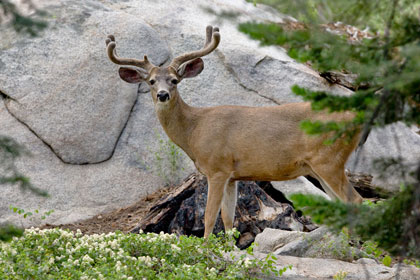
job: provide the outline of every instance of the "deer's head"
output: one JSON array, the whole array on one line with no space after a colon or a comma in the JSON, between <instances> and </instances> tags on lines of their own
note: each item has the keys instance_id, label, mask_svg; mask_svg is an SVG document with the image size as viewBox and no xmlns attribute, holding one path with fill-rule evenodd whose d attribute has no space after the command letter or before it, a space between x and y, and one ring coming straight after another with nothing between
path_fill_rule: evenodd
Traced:
<instances>
[{"instance_id":1,"label":"deer's head","mask_svg":"<svg viewBox=\"0 0 420 280\"><path fill-rule=\"evenodd\" d=\"M173 59L169 66L154 66L145 55L143 60L127 58L122 58L117 55L115 50L116 46L115 38L113 35L109 35L106 41L107 47L107 53L111 61L117 64L135 66L136 69L125 67L120 67L119 72L120 78L127 82L132 83L146 82L150 87L152 96L154 103L168 104L174 101L178 97L177 85L185 78L191 78L200 74L204 67L202 57L212 52L218 45L220 41L219 29L217 27L207 26L206 31L206 41L204 47L200 50L187 53Z\"/></svg>"}]
</instances>

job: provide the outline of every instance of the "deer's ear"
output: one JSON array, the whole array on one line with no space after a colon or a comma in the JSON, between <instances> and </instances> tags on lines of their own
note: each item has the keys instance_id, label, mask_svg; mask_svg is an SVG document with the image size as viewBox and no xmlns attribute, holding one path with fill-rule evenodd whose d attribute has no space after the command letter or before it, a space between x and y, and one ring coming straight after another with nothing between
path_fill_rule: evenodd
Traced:
<instances>
[{"instance_id":1,"label":"deer's ear","mask_svg":"<svg viewBox=\"0 0 420 280\"><path fill-rule=\"evenodd\" d=\"M186 63L179 68L177 72L178 72L178 75L182 78L191 78L196 76L201 73L204 68L204 64L202 59L201 58L197 58L193 60Z\"/></svg>"},{"instance_id":2,"label":"deer's ear","mask_svg":"<svg viewBox=\"0 0 420 280\"><path fill-rule=\"evenodd\" d=\"M119 68L119 74L121 78L122 79L127 82L130 83L139 83L143 81L146 78L144 74L134 69L124 67L120 67L122 68Z\"/></svg>"}]
</instances>

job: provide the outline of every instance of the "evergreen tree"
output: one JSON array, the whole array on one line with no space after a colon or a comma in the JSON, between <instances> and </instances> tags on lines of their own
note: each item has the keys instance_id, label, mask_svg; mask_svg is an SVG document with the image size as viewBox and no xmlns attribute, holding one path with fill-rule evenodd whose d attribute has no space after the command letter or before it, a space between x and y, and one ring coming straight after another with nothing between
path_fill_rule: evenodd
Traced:
<instances>
[{"instance_id":1,"label":"evergreen tree","mask_svg":"<svg viewBox=\"0 0 420 280\"><path fill-rule=\"evenodd\" d=\"M350 136L361 127L363 144L371 129L401 121L408 125L420 125L420 0L414 0L279 0L252 1L267 4L278 9L282 13L294 16L298 21L290 20L283 23L260 23L250 22L239 25L240 30L261 41L263 45L282 45L291 57L300 62L308 63L324 77L330 78L338 72L355 79L348 86L356 91L349 97L338 96L325 92L314 92L296 85L291 89L294 93L311 102L313 110L322 110L337 111L350 110L356 113L354 120L346 123L304 121L301 126L307 133L316 134L334 131L335 135L329 142L335 141L338 137ZM346 204L335 201L327 201L318 197L299 195L292 196L293 202L320 223L324 223L335 229L347 228L365 240L369 239L375 241L393 254L420 258L420 160L417 167L405 165L400 158L382 160L382 167L386 168L398 166L402 174L407 174L414 179L409 183L402 180L403 190L388 201L374 207Z\"/></svg>"}]
</instances>

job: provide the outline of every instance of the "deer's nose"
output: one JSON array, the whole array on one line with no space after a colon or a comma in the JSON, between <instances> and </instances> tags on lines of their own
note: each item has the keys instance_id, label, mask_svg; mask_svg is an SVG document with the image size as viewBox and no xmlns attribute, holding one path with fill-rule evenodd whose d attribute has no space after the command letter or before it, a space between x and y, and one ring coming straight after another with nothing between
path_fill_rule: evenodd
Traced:
<instances>
[{"instance_id":1,"label":"deer's nose","mask_svg":"<svg viewBox=\"0 0 420 280\"><path fill-rule=\"evenodd\" d=\"M159 101L164 102L167 100L169 100L170 97L168 92L166 91L159 91L157 95L157 99L158 97Z\"/></svg>"}]
</instances>

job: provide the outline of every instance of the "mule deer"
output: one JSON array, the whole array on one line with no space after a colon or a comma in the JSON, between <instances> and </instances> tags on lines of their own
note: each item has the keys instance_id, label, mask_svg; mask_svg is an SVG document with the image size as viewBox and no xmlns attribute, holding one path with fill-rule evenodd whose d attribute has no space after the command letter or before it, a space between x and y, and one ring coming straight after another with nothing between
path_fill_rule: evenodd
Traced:
<instances>
[{"instance_id":1,"label":"mule deer","mask_svg":"<svg viewBox=\"0 0 420 280\"><path fill-rule=\"evenodd\" d=\"M178 93L177 85L182 79L195 77L203 70L204 64L201 58L215 50L220 41L219 29L208 26L206 30L206 41L204 47L200 50L184 54L173 59L169 66L154 66L145 55L143 60L118 57L115 51L116 45L114 35L109 35L106 41L108 55L111 61L117 64L135 66L137 69L119 67L119 75L125 81L131 83L145 82L149 85L157 116L163 128L171 140L184 150L194 163L198 170L208 177L208 197L205 213L205 237L212 233L219 210L226 230L233 228L237 191L236 180L253 180L276 181L295 179L299 176L310 175L318 179L329 196L348 202L361 202L362 198L349 183L344 170L344 166L349 156L358 144L358 136L353 137L349 144L343 138L328 146L322 144L328 135L316 137L307 135L298 127L301 120L351 120L354 116L351 112L329 114L325 112L312 112L310 103L296 103L270 107L222 106L203 108L197 108L187 105Z\"/></svg>"}]
</instances>

